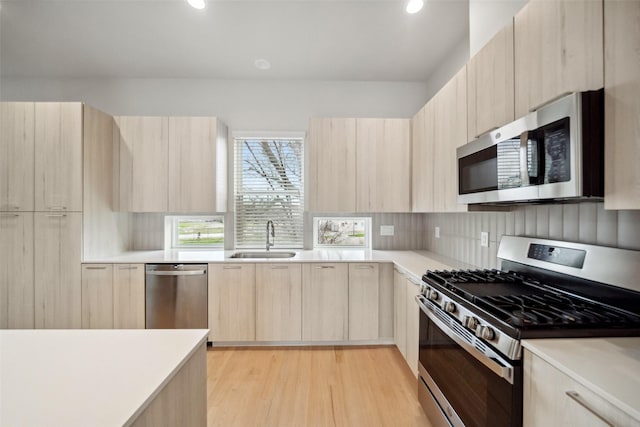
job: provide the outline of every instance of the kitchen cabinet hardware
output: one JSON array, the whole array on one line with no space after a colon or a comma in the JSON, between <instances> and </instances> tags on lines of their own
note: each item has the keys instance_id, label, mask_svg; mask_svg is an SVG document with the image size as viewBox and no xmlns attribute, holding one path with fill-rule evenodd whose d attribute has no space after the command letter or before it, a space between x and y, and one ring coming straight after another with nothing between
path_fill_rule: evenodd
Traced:
<instances>
[{"instance_id":1,"label":"kitchen cabinet hardware","mask_svg":"<svg viewBox=\"0 0 640 427\"><path fill-rule=\"evenodd\" d=\"M286 266L273 266L269 267L273 270L282 269L288 269L289 267L285 265Z\"/></svg>"},{"instance_id":2,"label":"kitchen cabinet hardware","mask_svg":"<svg viewBox=\"0 0 640 427\"><path fill-rule=\"evenodd\" d=\"M118 270L136 270L139 268L136 266L119 266Z\"/></svg>"},{"instance_id":3,"label":"kitchen cabinet hardware","mask_svg":"<svg viewBox=\"0 0 640 427\"><path fill-rule=\"evenodd\" d=\"M85 269L90 270L106 270L107 268L107 266L85 266Z\"/></svg>"},{"instance_id":4,"label":"kitchen cabinet hardware","mask_svg":"<svg viewBox=\"0 0 640 427\"><path fill-rule=\"evenodd\" d=\"M593 408L582 398L578 392L571 390L567 390L569 391L565 391L565 394L574 401L591 413L599 419L605 424L611 427L614 427L614 424L607 420L604 416L599 413Z\"/></svg>"},{"instance_id":5,"label":"kitchen cabinet hardware","mask_svg":"<svg viewBox=\"0 0 640 427\"><path fill-rule=\"evenodd\" d=\"M5 217L19 217L19 214L4 213L0 213L0 216Z\"/></svg>"},{"instance_id":6,"label":"kitchen cabinet hardware","mask_svg":"<svg viewBox=\"0 0 640 427\"><path fill-rule=\"evenodd\" d=\"M356 269L372 269L374 268L373 265L359 265L354 268Z\"/></svg>"},{"instance_id":7,"label":"kitchen cabinet hardware","mask_svg":"<svg viewBox=\"0 0 640 427\"><path fill-rule=\"evenodd\" d=\"M47 210L54 210L56 211L67 210L67 207L65 206L47 206Z\"/></svg>"},{"instance_id":8,"label":"kitchen cabinet hardware","mask_svg":"<svg viewBox=\"0 0 640 427\"><path fill-rule=\"evenodd\" d=\"M20 208L19 206L15 205L5 205L0 208L0 209L5 210L19 210Z\"/></svg>"},{"instance_id":9,"label":"kitchen cabinet hardware","mask_svg":"<svg viewBox=\"0 0 640 427\"><path fill-rule=\"evenodd\" d=\"M536 106L532 107L529 111L529 112L533 112L538 110L562 98L571 94L573 92L569 91L566 91L554 97L553 98L543 102Z\"/></svg>"},{"instance_id":10,"label":"kitchen cabinet hardware","mask_svg":"<svg viewBox=\"0 0 640 427\"><path fill-rule=\"evenodd\" d=\"M481 133L474 136L474 139L480 138L479 137L490 133L498 129L499 127L500 126L495 126ZM499 135L495 136L498 138L501 136Z\"/></svg>"},{"instance_id":11,"label":"kitchen cabinet hardware","mask_svg":"<svg viewBox=\"0 0 640 427\"><path fill-rule=\"evenodd\" d=\"M68 215L64 214L45 214L46 217L56 217L58 218L65 217Z\"/></svg>"},{"instance_id":12,"label":"kitchen cabinet hardware","mask_svg":"<svg viewBox=\"0 0 640 427\"><path fill-rule=\"evenodd\" d=\"M228 270L235 270L240 269L243 267L239 266L223 266L223 269Z\"/></svg>"},{"instance_id":13,"label":"kitchen cabinet hardware","mask_svg":"<svg viewBox=\"0 0 640 427\"><path fill-rule=\"evenodd\" d=\"M335 267L336 266L326 265L322 265L320 266L316 266L313 268L318 269L334 269Z\"/></svg>"}]
</instances>

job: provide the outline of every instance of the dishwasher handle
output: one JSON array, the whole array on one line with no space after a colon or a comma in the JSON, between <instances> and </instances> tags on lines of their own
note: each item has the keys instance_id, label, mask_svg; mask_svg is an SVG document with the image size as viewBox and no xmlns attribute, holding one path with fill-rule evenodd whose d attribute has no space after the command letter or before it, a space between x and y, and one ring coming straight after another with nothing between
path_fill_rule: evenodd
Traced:
<instances>
[{"instance_id":1,"label":"dishwasher handle","mask_svg":"<svg viewBox=\"0 0 640 427\"><path fill-rule=\"evenodd\" d=\"M202 275L206 274L206 270L202 269L203 270L196 270L174 271L147 271L146 273L147 275L164 276L187 276Z\"/></svg>"}]
</instances>

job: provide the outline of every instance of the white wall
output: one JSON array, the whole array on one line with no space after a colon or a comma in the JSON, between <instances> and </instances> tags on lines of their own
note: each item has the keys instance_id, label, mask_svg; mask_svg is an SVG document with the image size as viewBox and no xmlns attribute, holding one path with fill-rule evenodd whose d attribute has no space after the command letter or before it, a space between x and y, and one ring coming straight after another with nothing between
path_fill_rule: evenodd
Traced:
<instances>
[{"instance_id":1,"label":"white wall","mask_svg":"<svg viewBox=\"0 0 640 427\"><path fill-rule=\"evenodd\" d=\"M411 117L424 103L427 98L427 84L420 82L329 82L305 81L256 81L192 79L36 79L7 78L0 81L0 99L7 101L82 101L113 115L211 115L219 117L233 130L306 130L309 117Z\"/></svg>"},{"instance_id":2,"label":"white wall","mask_svg":"<svg viewBox=\"0 0 640 427\"><path fill-rule=\"evenodd\" d=\"M516 13L526 4L528 0L469 0L469 21L470 57L472 57L501 29L505 26Z\"/></svg>"},{"instance_id":3,"label":"white wall","mask_svg":"<svg viewBox=\"0 0 640 427\"><path fill-rule=\"evenodd\" d=\"M466 37L458 43L457 47L450 52L448 56L435 71L431 73L426 85L426 93L427 95L424 100L413 113L415 114L430 99L466 64L470 57L469 54L469 38Z\"/></svg>"}]
</instances>

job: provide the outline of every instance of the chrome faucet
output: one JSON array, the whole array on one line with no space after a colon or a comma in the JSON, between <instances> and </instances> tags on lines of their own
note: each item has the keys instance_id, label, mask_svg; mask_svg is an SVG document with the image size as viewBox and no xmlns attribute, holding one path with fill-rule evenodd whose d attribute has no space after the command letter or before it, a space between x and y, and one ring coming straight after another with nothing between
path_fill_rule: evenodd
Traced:
<instances>
[{"instance_id":1,"label":"chrome faucet","mask_svg":"<svg viewBox=\"0 0 640 427\"><path fill-rule=\"evenodd\" d=\"M270 251L270 247L274 246L274 243L270 241L270 235L269 230L271 225L271 235L274 239L275 241L275 230L274 225L272 220L268 220L266 226L266 251Z\"/></svg>"}]
</instances>

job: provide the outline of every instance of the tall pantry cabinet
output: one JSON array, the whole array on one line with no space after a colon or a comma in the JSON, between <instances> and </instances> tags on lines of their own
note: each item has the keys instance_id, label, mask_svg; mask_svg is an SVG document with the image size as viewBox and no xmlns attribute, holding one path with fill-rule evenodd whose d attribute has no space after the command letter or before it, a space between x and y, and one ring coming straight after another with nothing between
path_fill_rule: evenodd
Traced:
<instances>
[{"instance_id":1,"label":"tall pantry cabinet","mask_svg":"<svg viewBox=\"0 0 640 427\"><path fill-rule=\"evenodd\" d=\"M0 328L79 328L81 324L81 287L80 276L82 213L82 155L83 105L79 103L2 103L0 151L2 155L0 208Z\"/></svg>"}]
</instances>

